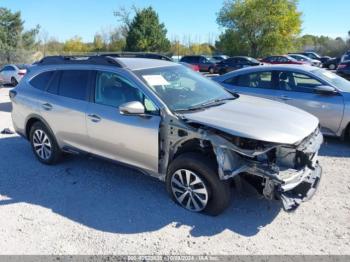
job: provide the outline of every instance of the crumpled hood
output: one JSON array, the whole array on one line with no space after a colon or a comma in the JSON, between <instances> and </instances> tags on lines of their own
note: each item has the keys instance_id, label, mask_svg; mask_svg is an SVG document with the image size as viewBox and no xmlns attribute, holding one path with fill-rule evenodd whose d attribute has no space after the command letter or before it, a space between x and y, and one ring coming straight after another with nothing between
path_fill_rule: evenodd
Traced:
<instances>
[{"instance_id":1,"label":"crumpled hood","mask_svg":"<svg viewBox=\"0 0 350 262\"><path fill-rule=\"evenodd\" d=\"M318 119L312 115L304 111L286 104L256 97L244 95L240 95L238 99L230 101L222 105L211 107L201 111L192 112L183 114L184 117L191 122L202 124L236 136L274 143L285 144L294 144L300 141L312 133L317 127L319 123Z\"/></svg>"}]
</instances>

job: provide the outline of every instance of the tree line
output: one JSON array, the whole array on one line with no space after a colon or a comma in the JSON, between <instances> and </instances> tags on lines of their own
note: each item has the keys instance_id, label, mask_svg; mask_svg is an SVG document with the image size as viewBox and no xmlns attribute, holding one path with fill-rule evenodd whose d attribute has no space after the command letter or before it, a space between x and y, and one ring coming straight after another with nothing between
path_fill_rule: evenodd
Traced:
<instances>
[{"instance_id":1,"label":"tree line","mask_svg":"<svg viewBox=\"0 0 350 262\"><path fill-rule=\"evenodd\" d=\"M11 61L21 59L21 54L28 52L35 52L37 56L57 54L71 54L105 52L119 52L123 51L140 52L156 52L168 55L177 55L200 54L209 55L217 53L231 55L247 55L255 57L262 57L267 55L280 54L296 51L311 50L330 56L339 56L350 48L350 31L347 39L339 37L333 38L327 36L301 35L302 21L302 13L297 9L298 0L226 0L217 15L217 22L222 32L215 41L200 43L191 41L190 36L186 42L174 38L171 42L167 37L167 30L165 24L160 21L157 13L152 7L142 8L133 7L129 9L121 8L113 13L120 26L106 30L102 30L96 33L92 42L84 42L80 36L76 36L63 42L49 36L49 33L38 26L25 32L20 12L13 12L8 9L0 7L0 60Z\"/></svg>"}]
</instances>

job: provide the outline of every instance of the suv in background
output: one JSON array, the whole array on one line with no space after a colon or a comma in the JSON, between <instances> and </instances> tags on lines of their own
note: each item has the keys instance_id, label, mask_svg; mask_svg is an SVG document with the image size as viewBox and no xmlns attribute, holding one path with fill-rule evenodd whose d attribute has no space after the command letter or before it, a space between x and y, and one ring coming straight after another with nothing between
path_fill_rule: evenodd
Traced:
<instances>
[{"instance_id":1,"label":"suv in background","mask_svg":"<svg viewBox=\"0 0 350 262\"><path fill-rule=\"evenodd\" d=\"M190 56L185 56L180 59L180 62L184 62L190 64L197 65L199 68L200 72L208 72L212 74L214 73L215 63L211 62L207 57L199 55L194 55Z\"/></svg>"},{"instance_id":2,"label":"suv in background","mask_svg":"<svg viewBox=\"0 0 350 262\"><path fill-rule=\"evenodd\" d=\"M321 61L322 64L327 62L327 61L331 59L331 57L327 56L320 56L318 53L314 52L298 52L293 54L299 54L309 57L309 58Z\"/></svg>"},{"instance_id":3,"label":"suv in background","mask_svg":"<svg viewBox=\"0 0 350 262\"><path fill-rule=\"evenodd\" d=\"M263 63L251 57L241 56L235 56L237 57L232 57L222 61L215 66L215 73L217 73L221 75L231 71L251 66L255 66L262 65Z\"/></svg>"},{"instance_id":4,"label":"suv in background","mask_svg":"<svg viewBox=\"0 0 350 262\"><path fill-rule=\"evenodd\" d=\"M230 203L230 183L248 177L260 182L256 184L267 199L279 198L286 210L293 210L303 201L308 200L314 193L321 176L321 169L317 160L317 153L322 142L322 136L318 128L317 118L294 107L263 99L232 94L216 83L186 67L167 61L137 58L117 58L96 56L83 58L65 57L47 57L33 66L16 88L10 91L13 124L16 132L27 138L37 159L44 164L55 164L64 152L77 154L86 153L117 161L136 168L165 182L168 192L174 201L188 210L216 215L223 211Z\"/></svg>"}]
</instances>

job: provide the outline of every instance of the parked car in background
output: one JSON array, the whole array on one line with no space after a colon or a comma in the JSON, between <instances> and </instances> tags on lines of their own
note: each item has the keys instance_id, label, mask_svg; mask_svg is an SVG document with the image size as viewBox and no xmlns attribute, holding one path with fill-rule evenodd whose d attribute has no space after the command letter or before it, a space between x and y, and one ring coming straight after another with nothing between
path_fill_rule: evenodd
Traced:
<instances>
[{"instance_id":1,"label":"parked car in background","mask_svg":"<svg viewBox=\"0 0 350 262\"><path fill-rule=\"evenodd\" d=\"M200 70L199 71L199 66L197 65L195 65L183 62L179 62L179 64L180 64L195 71L199 72Z\"/></svg>"},{"instance_id":2,"label":"parked car in background","mask_svg":"<svg viewBox=\"0 0 350 262\"><path fill-rule=\"evenodd\" d=\"M322 65L321 61L314 59L312 59L306 56L298 54L287 54L291 57L299 61L303 61L307 63L312 66L321 67L322 67Z\"/></svg>"},{"instance_id":3,"label":"parked car in background","mask_svg":"<svg viewBox=\"0 0 350 262\"><path fill-rule=\"evenodd\" d=\"M323 67L325 68L329 68L327 69L333 70L337 69L338 66L341 60L341 57L336 57L338 58L332 58L327 61L328 62L323 63Z\"/></svg>"},{"instance_id":4,"label":"parked car in background","mask_svg":"<svg viewBox=\"0 0 350 262\"><path fill-rule=\"evenodd\" d=\"M35 157L43 164L55 164L63 152L78 154L82 152L96 155L132 166L165 182L170 196L176 203L188 210L216 215L220 213L230 204L231 184L235 176L254 178L266 199L281 199L285 210L293 210L313 195L321 178L321 170L317 157L323 138L318 127L319 122L317 118L297 108L264 99L227 92L223 87L190 69L173 62L134 58L88 57L84 60L66 57L47 57L38 63L18 86L10 91L13 125L16 131L29 140Z\"/></svg>"},{"instance_id":5,"label":"parked car in background","mask_svg":"<svg viewBox=\"0 0 350 262\"><path fill-rule=\"evenodd\" d=\"M16 86L27 72L29 65L23 64L12 64L8 65L5 65L0 71L0 84L11 84L12 86Z\"/></svg>"},{"instance_id":6,"label":"parked car in background","mask_svg":"<svg viewBox=\"0 0 350 262\"><path fill-rule=\"evenodd\" d=\"M225 55L214 55L213 57L212 55L212 60L216 62L220 62L229 58L229 56Z\"/></svg>"},{"instance_id":7,"label":"parked car in background","mask_svg":"<svg viewBox=\"0 0 350 262\"><path fill-rule=\"evenodd\" d=\"M347 51L341 58L341 62L349 61L350 59L350 51Z\"/></svg>"},{"instance_id":8,"label":"parked car in background","mask_svg":"<svg viewBox=\"0 0 350 262\"><path fill-rule=\"evenodd\" d=\"M295 54L299 54L304 55L312 59L318 60L321 61L322 64L327 62L327 61L332 58L328 56L320 56L318 53L314 52L298 52Z\"/></svg>"},{"instance_id":9,"label":"parked car in background","mask_svg":"<svg viewBox=\"0 0 350 262\"><path fill-rule=\"evenodd\" d=\"M314 115L319 118L322 132L327 135L341 137L350 137L350 82L327 70L310 66L282 65L280 66L252 67L235 71L212 79L220 83L229 90L244 94L252 95L278 101L300 108Z\"/></svg>"},{"instance_id":10,"label":"parked car in background","mask_svg":"<svg viewBox=\"0 0 350 262\"><path fill-rule=\"evenodd\" d=\"M250 66L256 66L264 64L254 58L243 56L235 56L237 57L232 57L222 61L217 64L216 65L214 71L215 73L222 74L242 68Z\"/></svg>"},{"instance_id":11,"label":"parked car in background","mask_svg":"<svg viewBox=\"0 0 350 262\"><path fill-rule=\"evenodd\" d=\"M201 55L191 55L189 56L185 56L180 59L180 62L184 62L189 64L196 65L199 67L200 72L208 72L212 74L214 73L215 64L206 57Z\"/></svg>"},{"instance_id":12,"label":"parked car in background","mask_svg":"<svg viewBox=\"0 0 350 262\"><path fill-rule=\"evenodd\" d=\"M338 65L337 70L337 74L345 78L350 80L350 60L349 60L342 62Z\"/></svg>"},{"instance_id":13,"label":"parked car in background","mask_svg":"<svg viewBox=\"0 0 350 262\"><path fill-rule=\"evenodd\" d=\"M267 64L291 64L304 65L308 63L304 61L299 61L290 56L286 55L281 55L277 56L270 56L265 58L260 61Z\"/></svg>"}]
</instances>

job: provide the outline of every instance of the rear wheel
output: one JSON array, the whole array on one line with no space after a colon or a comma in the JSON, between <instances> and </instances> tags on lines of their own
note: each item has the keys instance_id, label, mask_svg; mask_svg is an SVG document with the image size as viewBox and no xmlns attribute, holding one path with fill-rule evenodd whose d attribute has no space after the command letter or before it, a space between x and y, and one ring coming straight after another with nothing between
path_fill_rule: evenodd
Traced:
<instances>
[{"instance_id":1,"label":"rear wheel","mask_svg":"<svg viewBox=\"0 0 350 262\"><path fill-rule=\"evenodd\" d=\"M17 86L18 82L13 76L11 79L11 84L13 87Z\"/></svg>"},{"instance_id":2,"label":"rear wheel","mask_svg":"<svg viewBox=\"0 0 350 262\"><path fill-rule=\"evenodd\" d=\"M50 165L56 163L59 159L61 155L61 152L53 135L49 130L44 124L40 122L35 122L31 128L30 135L30 140L32 147L32 149L35 155L40 162Z\"/></svg>"},{"instance_id":3,"label":"rear wheel","mask_svg":"<svg viewBox=\"0 0 350 262\"><path fill-rule=\"evenodd\" d=\"M166 179L167 191L175 202L189 211L198 212L204 211L202 212L212 215L217 215L224 211L228 206L230 202L230 187L228 182L220 180L217 173L217 168L214 161L198 153L186 153L176 158L170 165L168 171Z\"/></svg>"},{"instance_id":4,"label":"rear wheel","mask_svg":"<svg viewBox=\"0 0 350 262\"><path fill-rule=\"evenodd\" d=\"M212 74L214 74L214 68L210 67L209 69L209 73Z\"/></svg>"}]
</instances>

